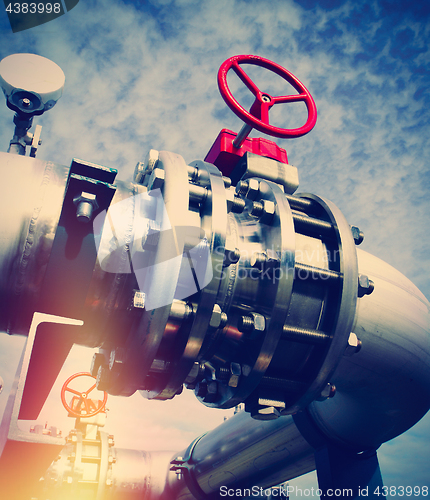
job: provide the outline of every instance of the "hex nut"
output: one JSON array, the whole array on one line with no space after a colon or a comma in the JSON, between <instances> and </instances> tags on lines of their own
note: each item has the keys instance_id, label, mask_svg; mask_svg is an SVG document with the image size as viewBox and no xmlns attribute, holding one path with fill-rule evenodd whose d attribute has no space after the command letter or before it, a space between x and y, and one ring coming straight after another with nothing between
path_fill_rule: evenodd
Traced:
<instances>
[{"instance_id":1,"label":"hex nut","mask_svg":"<svg viewBox=\"0 0 430 500\"><path fill-rule=\"evenodd\" d=\"M267 249L266 252L256 252L251 255L250 262L251 267L258 270L268 277L272 276L274 269L279 268L280 260L277 252L271 249Z\"/></svg>"},{"instance_id":2,"label":"hex nut","mask_svg":"<svg viewBox=\"0 0 430 500\"><path fill-rule=\"evenodd\" d=\"M254 200L258 197L260 190L260 184L258 180L254 178L249 178L251 179L247 179L248 185L248 189L246 194L246 198L250 200Z\"/></svg>"},{"instance_id":3,"label":"hex nut","mask_svg":"<svg viewBox=\"0 0 430 500\"><path fill-rule=\"evenodd\" d=\"M263 315L256 313L251 313L252 316L254 320L254 331L260 332L264 332L265 330L266 325L265 322L265 318Z\"/></svg>"},{"instance_id":4,"label":"hex nut","mask_svg":"<svg viewBox=\"0 0 430 500\"><path fill-rule=\"evenodd\" d=\"M276 419L281 416L282 412L285 408L285 403L284 401L268 399L259 397L257 403L251 410L251 417L257 420L272 420Z\"/></svg>"},{"instance_id":5,"label":"hex nut","mask_svg":"<svg viewBox=\"0 0 430 500\"><path fill-rule=\"evenodd\" d=\"M234 388L238 387L239 382L240 378L242 372L240 363L232 362L230 364L230 374L228 382L228 386Z\"/></svg>"},{"instance_id":6,"label":"hex nut","mask_svg":"<svg viewBox=\"0 0 430 500\"><path fill-rule=\"evenodd\" d=\"M242 317L239 321L238 327L239 331L241 331L251 338L255 338L262 334L265 330L265 317L258 313L252 312L247 315Z\"/></svg>"},{"instance_id":7,"label":"hex nut","mask_svg":"<svg viewBox=\"0 0 430 500\"><path fill-rule=\"evenodd\" d=\"M226 314L222 312L221 307L217 304L215 304L213 308L212 314L210 319L209 326L212 328L219 329L224 327L227 321L227 316Z\"/></svg>"},{"instance_id":8,"label":"hex nut","mask_svg":"<svg viewBox=\"0 0 430 500\"><path fill-rule=\"evenodd\" d=\"M110 355L109 364L109 369L112 371L117 371L122 368L124 361L125 363L125 350L122 348L118 348L116 349L111 351Z\"/></svg>"},{"instance_id":9,"label":"hex nut","mask_svg":"<svg viewBox=\"0 0 430 500\"><path fill-rule=\"evenodd\" d=\"M226 246L225 250L223 264L224 267L228 267L231 265L236 264L240 259L241 255L240 248L228 249Z\"/></svg>"},{"instance_id":10,"label":"hex nut","mask_svg":"<svg viewBox=\"0 0 430 500\"><path fill-rule=\"evenodd\" d=\"M249 214L259 219L261 223L268 225L271 224L272 221L276 212L276 206L274 202L270 200L262 200L260 201L254 201L251 208Z\"/></svg>"},{"instance_id":11,"label":"hex nut","mask_svg":"<svg viewBox=\"0 0 430 500\"><path fill-rule=\"evenodd\" d=\"M150 173L155 168L158 162L159 158L159 151L158 151L154 149L150 149L145 160L145 164L147 165L147 169Z\"/></svg>"},{"instance_id":12,"label":"hex nut","mask_svg":"<svg viewBox=\"0 0 430 500\"><path fill-rule=\"evenodd\" d=\"M142 248L145 250L154 250L158 246L160 235L160 224L155 221L151 220L147 222L145 231L141 241Z\"/></svg>"},{"instance_id":13,"label":"hex nut","mask_svg":"<svg viewBox=\"0 0 430 500\"><path fill-rule=\"evenodd\" d=\"M96 200L96 195L92 193L82 191L81 194L77 196L73 199L73 203L77 206L78 205L82 202L87 202L93 205L93 206L96 210L99 206Z\"/></svg>"},{"instance_id":14,"label":"hex nut","mask_svg":"<svg viewBox=\"0 0 430 500\"><path fill-rule=\"evenodd\" d=\"M351 356L356 353L360 351L362 344L355 333L351 332L348 339L348 343L345 350L344 355L347 356Z\"/></svg>"},{"instance_id":15,"label":"hex nut","mask_svg":"<svg viewBox=\"0 0 430 500\"><path fill-rule=\"evenodd\" d=\"M93 377L97 377L98 370L100 366L106 366L106 362L105 357L102 353L95 353L93 356L91 363L90 372Z\"/></svg>"},{"instance_id":16,"label":"hex nut","mask_svg":"<svg viewBox=\"0 0 430 500\"><path fill-rule=\"evenodd\" d=\"M195 388L197 384L202 378L204 374L204 367L197 362L194 362L194 363L189 373L186 378L185 377L184 383L187 389L195 389Z\"/></svg>"},{"instance_id":17,"label":"hex nut","mask_svg":"<svg viewBox=\"0 0 430 500\"><path fill-rule=\"evenodd\" d=\"M269 200L262 200L263 206L263 212L260 217L259 221L263 224L270 225L273 220L276 211L276 207L275 203Z\"/></svg>"},{"instance_id":18,"label":"hex nut","mask_svg":"<svg viewBox=\"0 0 430 500\"><path fill-rule=\"evenodd\" d=\"M144 161L142 162L138 162L135 168L133 178L135 183L143 185L145 176L150 175L153 170L156 166L158 162L159 156L159 151L152 149L150 149Z\"/></svg>"},{"instance_id":19,"label":"hex nut","mask_svg":"<svg viewBox=\"0 0 430 500\"><path fill-rule=\"evenodd\" d=\"M251 417L256 420L274 420L280 417L281 413L277 408L273 407L266 406L264 407L259 408L255 411L251 412Z\"/></svg>"},{"instance_id":20,"label":"hex nut","mask_svg":"<svg viewBox=\"0 0 430 500\"><path fill-rule=\"evenodd\" d=\"M146 171L146 167L145 163L139 161L136 165L133 176L134 183L142 185L143 184Z\"/></svg>"},{"instance_id":21,"label":"hex nut","mask_svg":"<svg viewBox=\"0 0 430 500\"><path fill-rule=\"evenodd\" d=\"M317 399L317 401L323 401L330 398L334 397L335 393L336 393L336 389L335 385L329 383L328 382L322 390L320 395Z\"/></svg>"},{"instance_id":22,"label":"hex nut","mask_svg":"<svg viewBox=\"0 0 430 500\"><path fill-rule=\"evenodd\" d=\"M365 295L369 295L373 292L374 288L374 282L368 278L369 277L363 274L358 275L358 290L357 294L359 298L363 297Z\"/></svg>"},{"instance_id":23,"label":"hex nut","mask_svg":"<svg viewBox=\"0 0 430 500\"><path fill-rule=\"evenodd\" d=\"M150 190L161 189L164 183L165 175L165 171L159 168L154 168L152 172L149 177L147 185L148 190Z\"/></svg>"},{"instance_id":24,"label":"hex nut","mask_svg":"<svg viewBox=\"0 0 430 500\"><path fill-rule=\"evenodd\" d=\"M97 373L97 382L96 380L97 389L101 391L106 391L109 389L110 383L110 372L108 368L103 366L100 366Z\"/></svg>"},{"instance_id":25,"label":"hex nut","mask_svg":"<svg viewBox=\"0 0 430 500\"><path fill-rule=\"evenodd\" d=\"M350 226L354 241L357 246L361 244L362 243L364 239L364 235L363 233L358 227L354 226Z\"/></svg>"}]
</instances>

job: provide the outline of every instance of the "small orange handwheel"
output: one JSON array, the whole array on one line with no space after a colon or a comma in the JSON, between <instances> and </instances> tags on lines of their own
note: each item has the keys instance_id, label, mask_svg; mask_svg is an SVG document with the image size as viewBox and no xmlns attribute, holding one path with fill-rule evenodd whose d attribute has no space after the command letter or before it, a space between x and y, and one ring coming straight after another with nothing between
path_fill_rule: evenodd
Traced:
<instances>
[{"instance_id":1,"label":"small orange handwheel","mask_svg":"<svg viewBox=\"0 0 430 500\"><path fill-rule=\"evenodd\" d=\"M88 372L81 372L73 375L68 378L63 385L61 391L61 401L66 410L72 415L76 417L85 418L93 416L104 410L108 396L107 392L104 392L103 400L93 400L88 397L91 392L97 387L95 381L87 391L81 391L74 388L69 385L78 378L85 377L95 380L97 379ZM69 404L66 400L66 392L71 392L74 396Z\"/></svg>"}]
</instances>

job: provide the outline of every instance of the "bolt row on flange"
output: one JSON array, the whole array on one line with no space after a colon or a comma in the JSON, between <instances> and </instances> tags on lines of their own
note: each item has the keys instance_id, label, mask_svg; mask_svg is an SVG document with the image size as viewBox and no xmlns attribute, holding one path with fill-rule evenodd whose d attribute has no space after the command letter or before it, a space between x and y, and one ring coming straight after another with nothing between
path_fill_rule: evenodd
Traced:
<instances>
[{"instance_id":1,"label":"bolt row on flange","mask_svg":"<svg viewBox=\"0 0 430 500\"><path fill-rule=\"evenodd\" d=\"M93 364L92 373L98 373L99 388L119 394L127 394L138 390L149 399L169 399L181 392L184 384L208 407L229 408L242 402L255 418L266 419L297 412L315 399L334 396L336 390L330 383L330 377L342 356L359 350L361 344L351 332L357 299L373 291L373 283L365 276L358 276L355 246L364 239L358 228L349 226L338 209L331 203L311 194L294 195L298 186L296 168L286 164L282 165L283 179L267 179L268 165L276 161L247 154L244 160L252 164L253 177L244 176L235 186L212 165L199 160L187 165L179 155L151 150L145 162L137 164L134 182L147 192L161 190L173 233L182 235L176 252L181 261L177 273L161 274L175 283L157 281L143 291L137 287L130 291L131 311L137 316L134 325L121 347L105 345ZM157 216L146 225L147 232L142 239L143 251L154 253L153 263L160 263L166 223ZM170 294L170 302L154 310L147 306L155 293ZM190 293L189 281L193 279L194 290ZM192 229L182 234L184 225Z\"/></svg>"}]
</instances>

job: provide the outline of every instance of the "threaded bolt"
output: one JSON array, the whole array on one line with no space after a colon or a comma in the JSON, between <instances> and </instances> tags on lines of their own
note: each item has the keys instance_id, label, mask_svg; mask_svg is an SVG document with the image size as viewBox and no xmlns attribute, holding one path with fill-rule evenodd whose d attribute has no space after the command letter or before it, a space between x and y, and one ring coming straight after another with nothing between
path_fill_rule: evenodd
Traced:
<instances>
[{"instance_id":1,"label":"threaded bolt","mask_svg":"<svg viewBox=\"0 0 430 500\"><path fill-rule=\"evenodd\" d=\"M246 205L245 201L241 198L237 196L235 196L232 203L230 211L234 213L242 213Z\"/></svg>"},{"instance_id":2,"label":"threaded bolt","mask_svg":"<svg viewBox=\"0 0 430 500\"><path fill-rule=\"evenodd\" d=\"M250 263L251 267L261 270L263 269L264 265L267 261L268 259L267 255L263 252L256 252L251 255Z\"/></svg>"},{"instance_id":3,"label":"threaded bolt","mask_svg":"<svg viewBox=\"0 0 430 500\"><path fill-rule=\"evenodd\" d=\"M282 339L291 341L296 342L308 344L326 344L330 341L330 337L327 333L320 331L309 329L302 328L290 325L284 325L282 333Z\"/></svg>"},{"instance_id":4,"label":"threaded bolt","mask_svg":"<svg viewBox=\"0 0 430 500\"><path fill-rule=\"evenodd\" d=\"M229 177L225 176L222 177L224 184L224 185L226 189L230 188L231 184L231 179Z\"/></svg>"},{"instance_id":5,"label":"threaded bolt","mask_svg":"<svg viewBox=\"0 0 430 500\"><path fill-rule=\"evenodd\" d=\"M260 334L265 331L266 323L265 317L259 313L251 312L249 315L241 317L238 322L238 327L239 331L255 336Z\"/></svg>"},{"instance_id":6,"label":"threaded bolt","mask_svg":"<svg viewBox=\"0 0 430 500\"><path fill-rule=\"evenodd\" d=\"M259 219L263 224L270 224L275 214L275 205L272 201L268 200L263 200L260 202L253 202L251 212L250 210L250 215L255 217Z\"/></svg>"},{"instance_id":7,"label":"threaded bolt","mask_svg":"<svg viewBox=\"0 0 430 500\"><path fill-rule=\"evenodd\" d=\"M236 186L236 191L237 195L245 197L250 200L255 200L259 194L259 181L254 178L250 178L239 182Z\"/></svg>"},{"instance_id":8,"label":"threaded bolt","mask_svg":"<svg viewBox=\"0 0 430 500\"><path fill-rule=\"evenodd\" d=\"M260 202L253 202L251 211L250 212L251 215L257 217L257 218L260 217L263 212L264 207L262 203Z\"/></svg>"},{"instance_id":9,"label":"threaded bolt","mask_svg":"<svg viewBox=\"0 0 430 500\"><path fill-rule=\"evenodd\" d=\"M234 248L236 249L230 250L225 249L224 259L223 264L224 267L227 267L233 264L235 264L240 260L241 254L240 250L238 248Z\"/></svg>"},{"instance_id":10,"label":"threaded bolt","mask_svg":"<svg viewBox=\"0 0 430 500\"><path fill-rule=\"evenodd\" d=\"M246 193L248 189L248 183L245 179L245 181L243 181L242 180L238 182L236 186L236 194L239 196L245 196Z\"/></svg>"},{"instance_id":11,"label":"threaded bolt","mask_svg":"<svg viewBox=\"0 0 430 500\"><path fill-rule=\"evenodd\" d=\"M246 316L242 316L239 321L238 327L239 331L244 332L252 332L254 328L254 321L252 317Z\"/></svg>"}]
</instances>

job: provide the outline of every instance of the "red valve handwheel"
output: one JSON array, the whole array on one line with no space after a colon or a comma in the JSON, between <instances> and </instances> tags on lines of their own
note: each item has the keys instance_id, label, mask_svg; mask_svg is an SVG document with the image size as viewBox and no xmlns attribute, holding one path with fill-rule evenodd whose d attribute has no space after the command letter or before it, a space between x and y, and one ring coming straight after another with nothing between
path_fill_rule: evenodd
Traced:
<instances>
[{"instance_id":1,"label":"red valve handwheel","mask_svg":"<svg viewBox=\"0 0 430 500\"><path fill-rule=\"evenodd\" d=\"M79 377L88 377L95 380L96 378L92 376L89 372L81 372L73 375L68 378L63 385L61 391L61 400L63 405L68 412L75 417L86 418L96 415L104 409L107 401L108 395L105 391L103 401L100 401L101 404L95 405L94 401L88 398L89 393L96 388L96 382L86 391L82 392L68 386L71 382ZM79 398L77 406L78 410L69 405L66 400L66 392L70 392ZM83 413L84 410L87 413Z\"/></svg>"},{"instance_id":2,"label":"red valve handwheel","mask_svg":"<svg viewBox=\"0 0 430 500\"><path fill-rule=\"evenodd\" d=\"M218 73L218 84L221 95L231 110L249 126L269 135L281 138L299 137L306 134L314 127L317 117L316 105L311 95L304 85L290 72L276 63L258 56L250 55L238 55L227 59L221 66ZM280 96L272 96L260 90L243 69L240 65L241 63L256 65L267 69L282 77L297 90L299 94ZM275 104L294 102L302 101L307 105L308 115L306 123L302 127L294 129L283 129L269 124L269 109ZM227 84L227 73L231 68L240 79L255 96L255 100L249 112L242 107L233 96Z\"/></svg>"}]
</instances>

